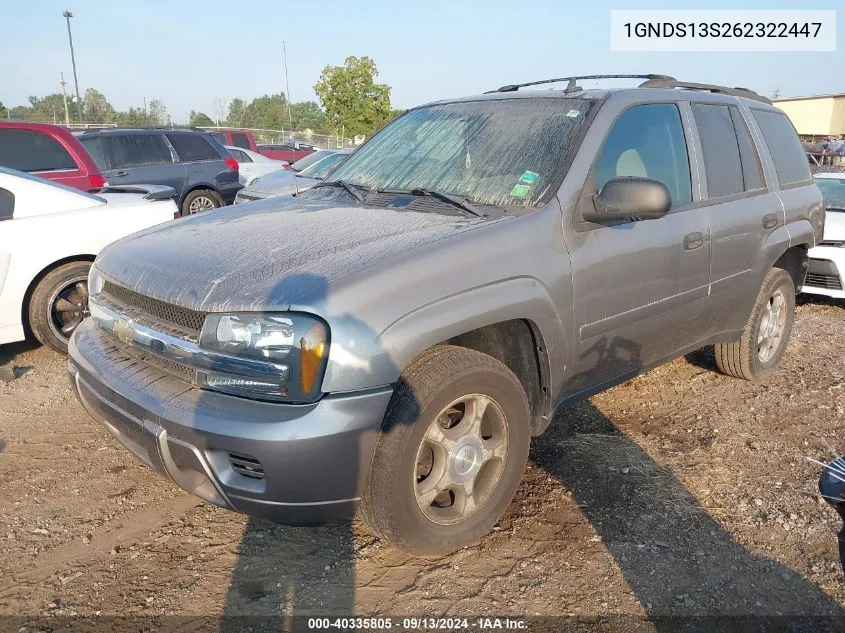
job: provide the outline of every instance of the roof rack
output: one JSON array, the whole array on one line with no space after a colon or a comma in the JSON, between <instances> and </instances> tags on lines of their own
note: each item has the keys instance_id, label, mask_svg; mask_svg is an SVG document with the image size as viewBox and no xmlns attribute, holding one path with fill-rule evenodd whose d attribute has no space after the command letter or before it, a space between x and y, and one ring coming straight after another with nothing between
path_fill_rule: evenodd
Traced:
<instances>
[{"instance_id":1,"label":"roof rack","mask_svg":"<svg viewBox=\"0 0 845 633\"><path fill-rule=\"evenodd\" d=\"M671 77L662 77L660 78L650 79L642 83L639 87L646 88L680 88L706 91L751 99L765 103L770 104L772 103L770 99L750 89L741 87L729 87L711 84L687 82L679 81Z\"/></svg>"},{"instance_id":2,"label":"roof rack","mask_svg":"<svg viewBox=\"0 0 845 633\"><path fill-rule=\"evenodd\" d=\"M713 84L696 83L680 81L671 76L656 74L605 74L601 75L591 75L564 77L517 84L511 84L503 86L495 90L485 92L485 94L504 92L513 92L525 87L555 83L568 82L564 92L569 93L578 92L582 90L577 84L577 80L612 79L642 79L646 80L638 86L644 88L680 88L706 91L751 99L771 104L771 100L748 88L736 87L732 88Z\"/></svg>"},{"instance_id":3,"label":"roof rack","mask_svg":"<svg viewBox=\"0 0 845 633\"><path fill-rule=\"evenodd\" d=\"M564 77L517 84L506 85L494 90L486 92L485 94L501 92L513 92L525 87L554 83L567 82L567 86L564 92L577 92L582 89L576 85L577 80L582 79L635 79L658 80L669 80L676 81L672 77L664 75L648 74L603 74L601 75L591 75Z\"/></svg>"}]
</instances>

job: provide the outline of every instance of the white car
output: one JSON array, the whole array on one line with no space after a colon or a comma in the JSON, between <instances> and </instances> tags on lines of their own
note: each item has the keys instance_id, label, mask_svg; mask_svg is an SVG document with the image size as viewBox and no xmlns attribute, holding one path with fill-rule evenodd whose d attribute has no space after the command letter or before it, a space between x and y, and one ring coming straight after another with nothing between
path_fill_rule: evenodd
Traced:
<instances>
[{"instance_id":1,"label":"white car","mask_svg":"<svg viewBox=\"0 0 845 633\"><path fill-rule=\"evenodd\" d=\"M845 300L845 173L824 173L815 175L815 181L823 196L826 209L826 217L822 241L808 252L810 258L808 272L802 290L807 293L818 294Z\"/></svg>"},{"instance_id":2,"label":"white car","mask_svg":"<svg viewBox=\"0 0 845 633\"><path fill-rule=\"evenodd\" d=\"M272 172L284 169L290 164L286 161L275 160L243 148L232 146L226 146L226 148L237 161L239 165L239 180L244 186L248 186L258 178Z\"/></svg>"},{"instance_id":3,"label":"white car","mask_svg":"<svg viewBox=\"0 0 845 633\"><path fill-rule=\"evenodd\" d=\"M68 337L88 313L87 277L91 263L103 247L118 239L143 229L174 219L178 209L172 198L175 192L171 187L144 185L104 189L102 193L94 195L0 166L0 344L24 340L28 328L41 343L66 354Z\"/></svg>"}]
</instances>

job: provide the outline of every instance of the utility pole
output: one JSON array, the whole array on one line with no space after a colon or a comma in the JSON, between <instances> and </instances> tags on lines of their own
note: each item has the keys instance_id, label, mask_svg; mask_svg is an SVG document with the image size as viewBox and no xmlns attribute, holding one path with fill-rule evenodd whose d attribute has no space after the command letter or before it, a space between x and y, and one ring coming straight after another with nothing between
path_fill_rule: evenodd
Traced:
<instances>
[{"instance_id":1,"label":"utility pole","mask_svg":"<svg viewBox=\"0 0 845 633\"><path fill-rule=\"evenodd\" d=\"M77 112L80 122L82 122L82 103L79 91L73 44L70 24L70 20L74 15L68 10L63 11L63 17L65 17L67 22L67 26L72 62L76 96L77 98Z\"/></svg>"},{"instance_id":2,"label":"utility pole","mask_svg":"<svg viewBox=\"0 0 845 633\"><path fill-rule=\"evenodd\" d=\"M64 104L65 120L65 124L69 126L70 122L69 111L68 106L66 90L66 83L63 77L63 73L60 73L61 79L60 84L62 88L62 92Z\"/></svg>"},{"instance_id":3,"label":"utility pole","mask_svg":"<svg viewBox=\"0 0 845 633\"><path fill-rule=\"evenodd\" d=\"M289 117L289 125L291 129L291 133L293 132L290 96L288 73L287 57L286 52L286 44L283 40L284 63L285 67L286 85L286 98L287 106Z\"/></svg>"}]
</instances>

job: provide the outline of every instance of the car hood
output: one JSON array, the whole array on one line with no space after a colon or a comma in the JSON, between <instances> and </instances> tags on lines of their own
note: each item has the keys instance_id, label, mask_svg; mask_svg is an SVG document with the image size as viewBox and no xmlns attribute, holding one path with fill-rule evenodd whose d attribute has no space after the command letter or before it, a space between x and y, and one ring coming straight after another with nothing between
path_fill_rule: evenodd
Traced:
<instances>
[{"instance_id":1,"label":"car hood","mask_svg":"<svg viewBox=\"0 0 845 633\"><path fill-rule=\"evenodd\" d=\"M276 190L289 188L293 189L296 177L294 172L283 169L263 175L258 182L254 183L244 190L244 193L259 194L263 197L270 195L274 195Z\"/></svg>"},{"instance_id":2,"label":"car hood","mask_svg":"<svg viewBox=\"0 0 845 633\"><path fill-rule=\"evenodd\" d=\"M836 241L845 240L845 211L831 210L827 210L825 217L824 235L823 239L827 241Z\"/></svg>"},{"instance_id":3,"label":"car hood","mask_svg":"<svg viewBox=\"0 0 845 633\"><path fill-rule=\"evenodd\" d=\"M96 261L96 267L109 279L144 295L203 312L222 311L284 310L291 304L322 300L329 284L342 277L404 254L411 250L488 221L484 219L386 208L364 207L339 191L327 190L315 199L278 198L225 208L149 229L120 240L103 250Z\"/></svg>"}]
</instances>

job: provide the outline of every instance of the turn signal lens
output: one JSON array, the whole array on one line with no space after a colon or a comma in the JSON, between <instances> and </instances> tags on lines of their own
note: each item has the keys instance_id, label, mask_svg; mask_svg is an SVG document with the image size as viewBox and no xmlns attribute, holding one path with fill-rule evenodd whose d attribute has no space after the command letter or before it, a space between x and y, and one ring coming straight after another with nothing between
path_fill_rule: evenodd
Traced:
<instances>
[{"instance_id":1,"label":"turn signal lens","mask_svg":"<svg viewBox=\"0 0 845 633\"><path fill-rule=\"evenodd\" d=\"M300 340L300 368L301 386L303 394L310 394L314 389L316 380L320 372L322 363L327 351L326 328L320 323L315 323Z\"/></svg>"}]
</instances>

